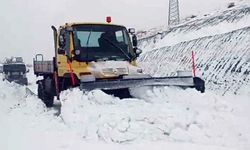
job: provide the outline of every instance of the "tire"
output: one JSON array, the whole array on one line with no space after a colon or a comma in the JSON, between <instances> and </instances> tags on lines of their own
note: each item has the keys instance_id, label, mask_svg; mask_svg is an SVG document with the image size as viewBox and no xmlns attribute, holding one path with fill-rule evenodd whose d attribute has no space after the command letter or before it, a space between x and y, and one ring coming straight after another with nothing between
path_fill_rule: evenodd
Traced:
<instances>
[{"instance_id":1,"label":"tire","mask_svg":"<svg viewBox=\"0 0 250 150\"><path fill-rule=\"evenodd\" d=\"M47 108L48 107L53 107L54 100L54 96L46 92L45 91L44 81L42 80L38 82L38 98L39 98L43 101Z\"/></svg>"}]
</instances>

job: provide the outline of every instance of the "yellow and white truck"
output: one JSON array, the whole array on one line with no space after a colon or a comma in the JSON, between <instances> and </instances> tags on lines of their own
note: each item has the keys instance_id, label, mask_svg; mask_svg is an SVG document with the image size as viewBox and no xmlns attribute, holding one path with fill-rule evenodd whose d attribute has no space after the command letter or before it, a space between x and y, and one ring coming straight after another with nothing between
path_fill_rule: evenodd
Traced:
<instances>
[{"instance_id":1,"label":"yellow and white truck","mask_svg":"<svg viewBox=\"0 0 250 150\"><path fill-rule=\"evenodd\" d=\"M108 93L121 97L130 97L129 88L135 88L143 86L177 86L185 88L189 87L198 89L198 91L205 92L205 85L203 80L197 77L190 75L167 77L152 77L148 74L144 74L141 68L137 65L136 60L142 51L137 48L137 39L133 27L127 30L126 27L109 23L66 23L65 25L61 26L57 29L53 26L55 53L53 60L47 61L43 60L43 55L37 54L34 60L34 73L38 76L43 76L42 80L37 81L38 87L38 97L49 107L53 106L54 95L59 99L60 92L68 89L72 87L79 87L83 90L101 89Z\"/></svg>"}]
</instances>

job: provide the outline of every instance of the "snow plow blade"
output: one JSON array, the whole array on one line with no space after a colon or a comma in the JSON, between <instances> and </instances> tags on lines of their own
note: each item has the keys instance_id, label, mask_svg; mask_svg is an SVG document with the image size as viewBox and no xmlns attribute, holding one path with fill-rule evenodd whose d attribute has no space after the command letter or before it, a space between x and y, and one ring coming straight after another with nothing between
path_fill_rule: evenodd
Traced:
<instances>
[{"instance_id":1,"label":"snow plow blade","mask_svg":"<svg viewBox=\"0 0 250 150\"><path fill-rule=\"evenodd\" d=\"M151 77L149 78L139 78L123 79L103 80L96 81L92 82L82 82L80 86L81 91L82 90L92 90L96 89L109 90L124 89L129 88L133 88L147 86L175 86L183 88L194 88L202 93L206 92L205 91L205 84L203 80L197 77Z\"/></svg>"}]
</instances>

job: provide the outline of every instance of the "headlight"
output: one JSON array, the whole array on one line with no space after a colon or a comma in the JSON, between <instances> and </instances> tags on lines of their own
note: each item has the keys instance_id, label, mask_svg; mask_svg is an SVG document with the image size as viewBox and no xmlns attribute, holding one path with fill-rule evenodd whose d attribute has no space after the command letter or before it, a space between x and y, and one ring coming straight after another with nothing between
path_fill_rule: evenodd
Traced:
<instances>
[{"instance_id":1,"label":"headlight","mask_svg":"<svg viewBox=\"0 0 250 150\"><path fill-rule=\"evenodd\" d=\"M96 80L95 76L91 75L81 75L80 78L81 82L92 82Z\"/></svg>"},{"instance_id":2,"label":"headlight","mask_svg":"<svg viewBox=\"0 0 250 150\"><path fill-rule=\"evenodd\" d=\"M80 55L80 50L75 50L75 55Z\"/></svg>"}]
</instances>

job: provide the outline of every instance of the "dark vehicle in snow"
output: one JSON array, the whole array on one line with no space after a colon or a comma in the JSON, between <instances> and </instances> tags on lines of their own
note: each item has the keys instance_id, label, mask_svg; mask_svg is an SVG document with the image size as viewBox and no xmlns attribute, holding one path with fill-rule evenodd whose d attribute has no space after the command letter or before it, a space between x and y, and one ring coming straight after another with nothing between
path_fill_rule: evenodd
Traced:
<instances>
[{"instance_id":1,"label":"dark vehicle in snow","mask_svg":"<svg viewBox=\"0 0 250 150\"><path fill-rule=\"evenodd\" d=\"M26 73L29 71L26 69L26 65L24 63L22 58L20 57L13 57L10 59L6 59L5 63L3 65L3 80L8 80L10 82L14 82L23 85L28 85L28 81L26 75Z\"/></svg>"}]
</instances>

